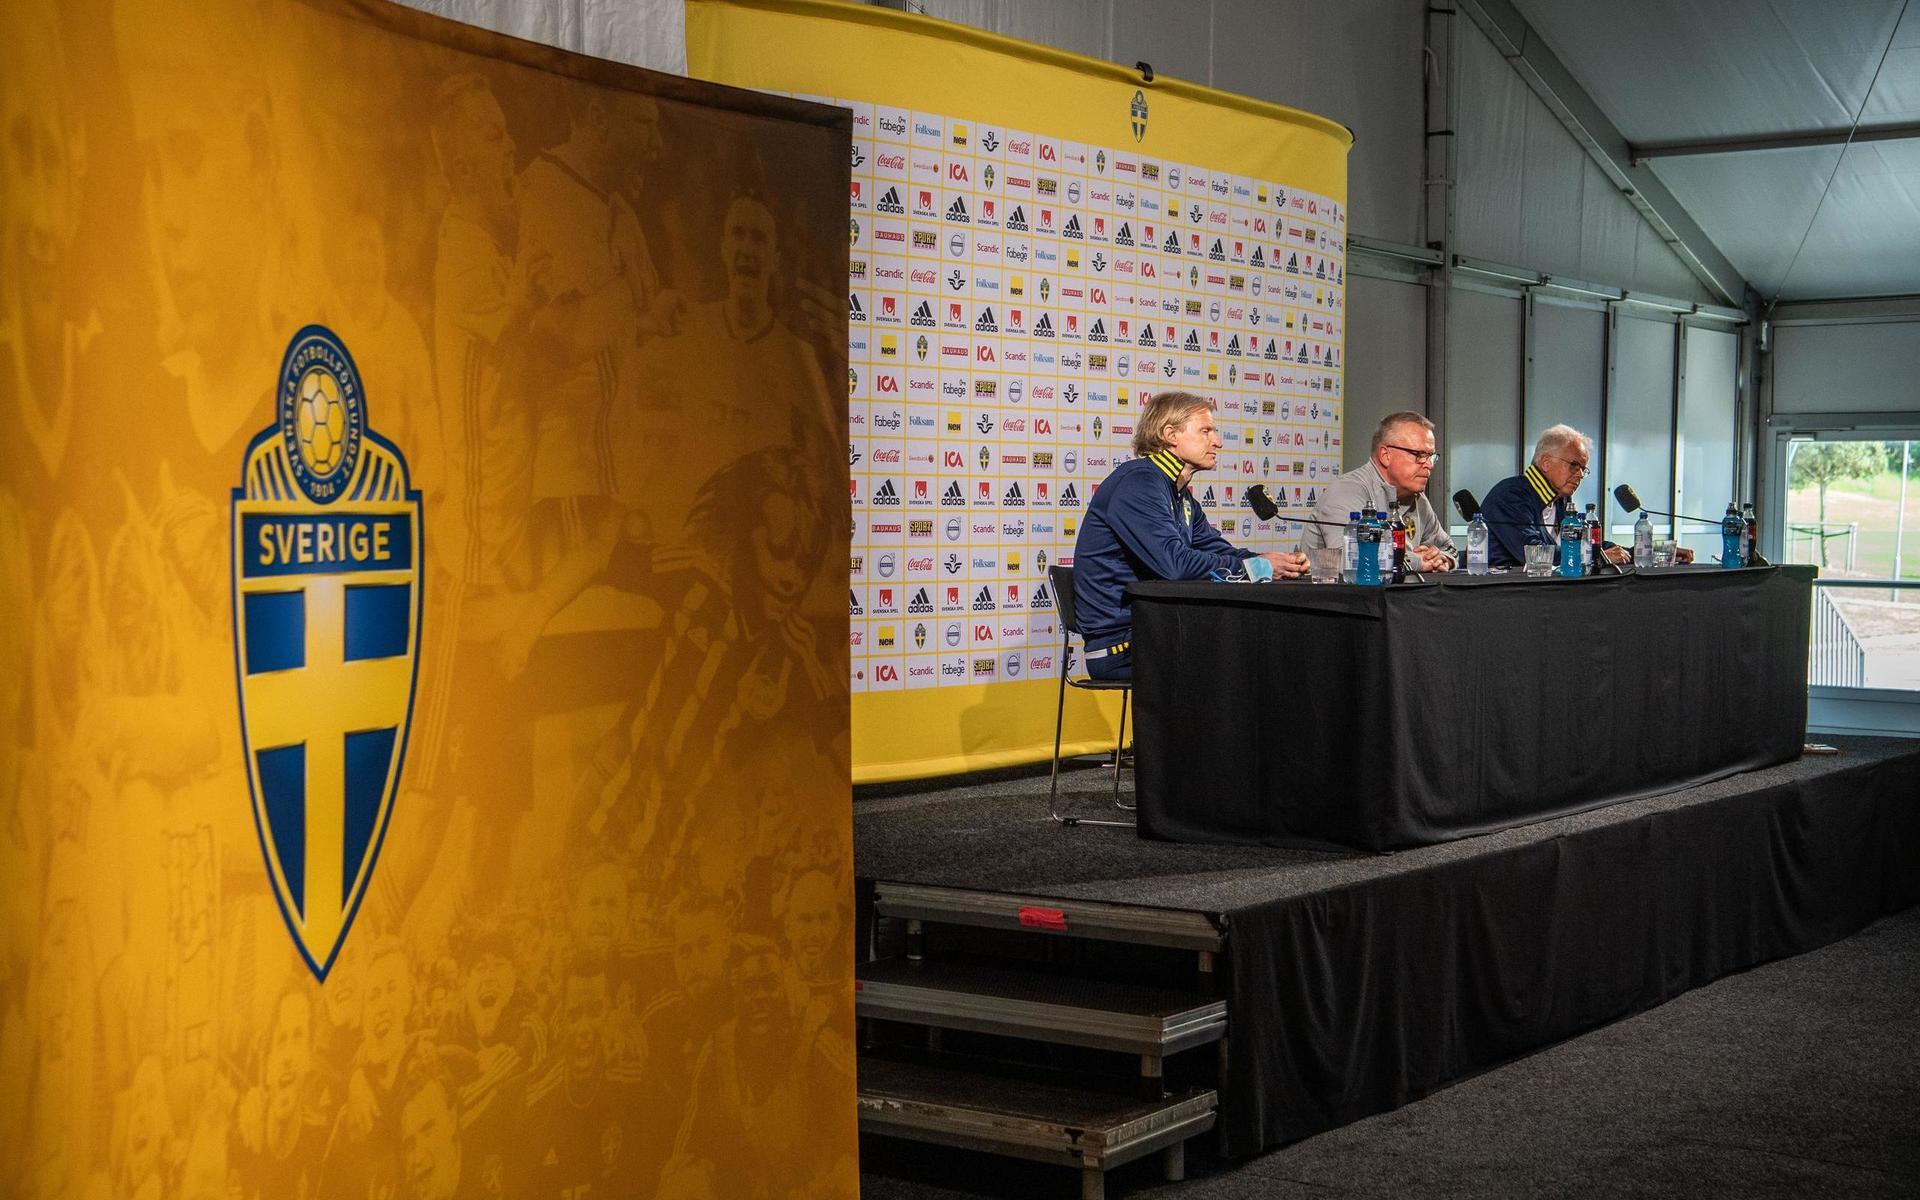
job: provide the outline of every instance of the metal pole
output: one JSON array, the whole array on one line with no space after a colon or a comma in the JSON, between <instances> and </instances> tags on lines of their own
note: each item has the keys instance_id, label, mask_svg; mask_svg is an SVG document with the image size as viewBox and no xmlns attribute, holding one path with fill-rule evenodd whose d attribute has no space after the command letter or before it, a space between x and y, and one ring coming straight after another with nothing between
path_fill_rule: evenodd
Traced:
<instances>
[{"instance_id":1,"label":"metal pole","mask_svg":"<svg viewBox=\"0 0 1920 1200\"><path fill-rule=\"evenodd\" d=\"M1892 576L1897 580L1902 578L1902 549L1911 457L1911 441L1903 441L1903 460L1900 497L1896 529L1896 543Z\"/></svg>"}]
</instances>

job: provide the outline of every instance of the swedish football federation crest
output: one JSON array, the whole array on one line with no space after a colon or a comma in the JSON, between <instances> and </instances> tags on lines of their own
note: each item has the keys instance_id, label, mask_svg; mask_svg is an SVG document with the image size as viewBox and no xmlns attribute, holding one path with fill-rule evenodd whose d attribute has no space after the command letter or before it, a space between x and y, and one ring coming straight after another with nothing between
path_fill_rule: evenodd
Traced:
<instances>
[{"instance_id":1,"label":"swedish football federation crest","mask_svg":"<svg viewBox=\"0 0 1920 1200\"><path fill-rule=\"evenodd\" d=\"M317 979L326 980L367 890L401 779L417 676L423 594L423 510L401 451L371 429L360 376L346 347L329 329L311 324L295 334L283 357L276 389L276 421L250 442L232 507L235 656L244 748L257 829L268 874L294 942Z\"/></svg>"}]
</instances>

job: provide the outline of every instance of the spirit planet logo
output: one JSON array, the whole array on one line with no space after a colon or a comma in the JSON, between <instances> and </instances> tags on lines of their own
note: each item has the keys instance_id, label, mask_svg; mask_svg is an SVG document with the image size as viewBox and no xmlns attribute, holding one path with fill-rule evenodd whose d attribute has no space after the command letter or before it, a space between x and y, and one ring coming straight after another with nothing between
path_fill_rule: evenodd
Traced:
<instances>
[{"instance_id":1,"label":"spirit planet logo","mask_svg":"<svg viewBox=\"0 0 1920 1200\"><path fill-rule=\"evenodd\" d=\"M249 443L232 501L234 647L243 743L257 830L271 884L294 942L315 977L325 981L367 892L402 774L416 686L423 606L423 508L400 450L371 429L359 372L345 346L329 329L311 324L294 335L283 357L276 389L276 420Z\"/></svg>"}]
</instances>

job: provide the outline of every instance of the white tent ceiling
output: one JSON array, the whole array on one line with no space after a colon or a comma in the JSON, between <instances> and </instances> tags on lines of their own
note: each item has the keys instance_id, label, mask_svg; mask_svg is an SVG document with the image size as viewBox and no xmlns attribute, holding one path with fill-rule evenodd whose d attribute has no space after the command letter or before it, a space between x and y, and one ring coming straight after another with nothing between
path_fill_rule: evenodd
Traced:
<instances>
[{"instance_id":1,"label":"white tent ceiling","mask_svg":"<svg viewBox=\"0 0 1920 1200\"><path fill-rule=\"evenodd\" d=\"M1654 173L1764 300L1920 294L1920 0L1634 0L1615 4L1586 0L1511 0L1515 8L1636 150L1647 152ZM1831 144L1755 145L1811 135L1831 137ZM1858 118L1859 128L1851 145L1840 143Z\"/></svg>"}]
</instances>

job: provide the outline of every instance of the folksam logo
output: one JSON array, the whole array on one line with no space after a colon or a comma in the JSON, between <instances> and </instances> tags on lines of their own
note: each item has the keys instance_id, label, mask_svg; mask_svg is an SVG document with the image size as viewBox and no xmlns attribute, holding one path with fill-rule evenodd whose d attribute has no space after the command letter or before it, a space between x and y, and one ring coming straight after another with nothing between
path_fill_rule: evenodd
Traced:
<instances>
[{"instance_id":1,"label":"folksam logo","mask_svg":"<svg viewBox=\"0 0 1920 1200\"><path fill-rule=\"evenodd\" d=\"M423 607L424 511L401 451L370 428L361 377L344 344L327 328L311 324L294 335L283 357L276 389L276 422L253 437L242 462L241 485L232 491L232 589L235 661L244 751L256 825L269 879L295 945L315 977L325 981L366 895L402 775L416 687Z\"/></svg>"}]
</instances>

